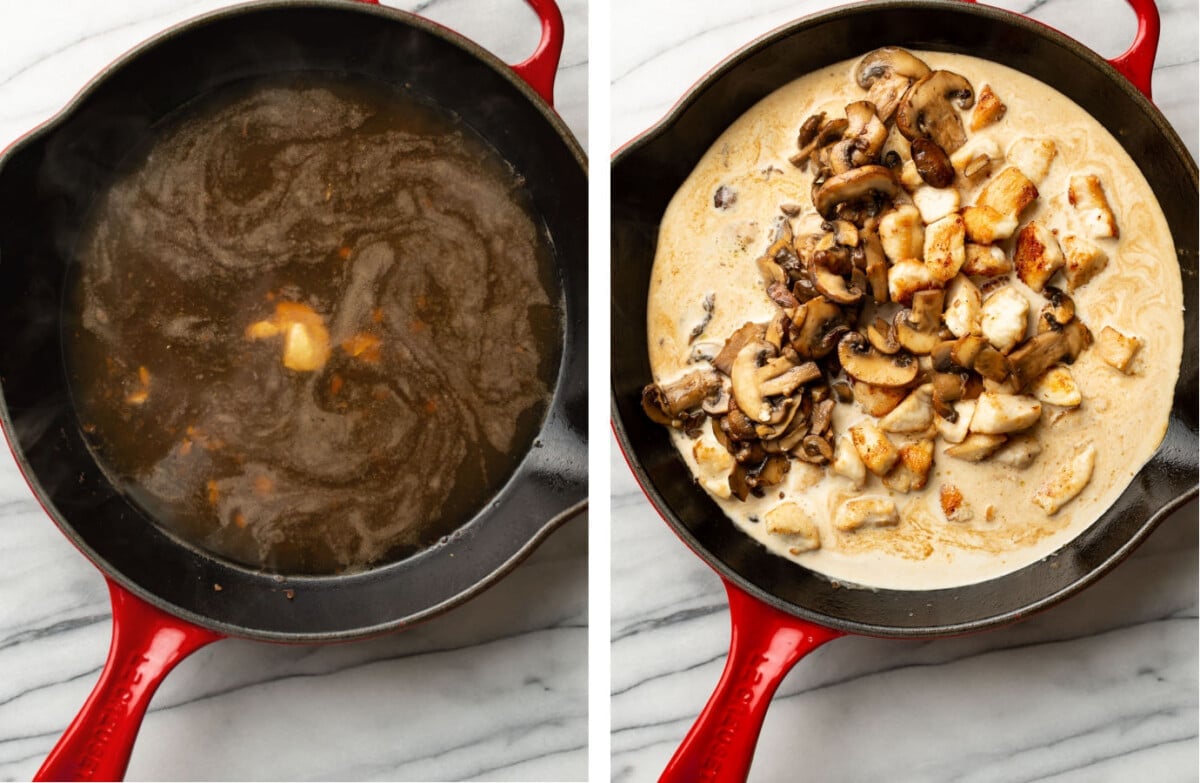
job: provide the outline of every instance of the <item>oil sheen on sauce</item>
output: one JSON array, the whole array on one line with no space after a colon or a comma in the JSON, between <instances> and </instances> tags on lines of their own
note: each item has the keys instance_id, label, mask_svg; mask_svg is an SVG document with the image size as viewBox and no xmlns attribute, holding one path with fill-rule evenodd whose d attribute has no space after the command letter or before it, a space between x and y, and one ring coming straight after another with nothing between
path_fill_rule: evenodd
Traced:
<instances>
[{"instance_id":1,"label":"oil sheen on sauce","mask_svg":"<svg viewBox=\"0 0 1200 783\"><path fill-rule=\"evenodd\" d=\"M292 574L344 572L406 557L453 532L489 501L528 450L544 412L557 365L561 312L543 228L532 218L521 178L475 132L455 117L397 89L328 75L301 75L228 87L178 111L127 164L92 212L78 247L73 292L66 306L64 346L81 426L105 471L170 535L241 564Z\"/></svg>"},{"instance_id":2,"label":"oil sheen on sauce","mask_svg":"<svg viewBox=\"0 0 1200 783\"><path fill-rule=\"evenodd\" d=\"M1120 229L1118 240L1095 240L1110 256L1106 270L1072 294L1080 317L1096 335L1106 324L1145 341L1128 377L1108 366L1090 349L1070 368L1085 400L1078 410L1040 424L1035 432L1044 451L1023 471L987 463L969 463L943 455L946 444L939 438L927 488L910 494L892 493L872 478L864 492L893 497L902 516L899 526L839 533L831 523L833 508L859 493L846 478L794 460L784 484L746 502L712 496L732 521L772 551L842 584L913 590L944 588L984 581L1018 569L1053 554L1101 516L1155 451L1166 431L1183 343L1182 289L1174 245L1160 207L1140 171L1113 137L1082 109L1048 85L999 64L967 56L915 51L932 68L945 68L966 76L977 92L987 83L1009 108L1003 120L967 137L992 136L1002 153L1012 140L1025 136L1053 138L1059 153L1039 187L1041 196L1022 216L1022 223L1036 217L1054 229L1079 231L1066 197L1070 175L1096 173L1103 183ZM856 59L802 77L764 98L719 137L671 201L661 225L648 300L649 357L655 382L670 381L689 368L690 332L704 317L704 297L716 293L712 318L700 339L720 342L747 321L767 322L777 310L765 293L754 262L769 242L769 231L782 203L803 204L811 212L811 175L788 164L800 123L818 110L839 117L845 105L865 96L851 78ZM1098 450L1093 477L1081 494L1051 517L1030 502L1035 490L1087 442ZM805 506L818 522L821 548L795 555L757 519L783 499ZM976 513L969 522L947 522L940 512L937 492L943 482L957 485ZM864 416L855 404L839 404L835 410L834 431L841 433ZM672 430L675 446L694 474L704 478L693 455L694 439ZM736 191L736 202L726 210L714 209L713 195L722 184ZM701 438L720 449L706 425ZM963 204L973 203L975 191L963 192ZM984 519L989 505L995 518Z\"/></svg>"}]
</instances>

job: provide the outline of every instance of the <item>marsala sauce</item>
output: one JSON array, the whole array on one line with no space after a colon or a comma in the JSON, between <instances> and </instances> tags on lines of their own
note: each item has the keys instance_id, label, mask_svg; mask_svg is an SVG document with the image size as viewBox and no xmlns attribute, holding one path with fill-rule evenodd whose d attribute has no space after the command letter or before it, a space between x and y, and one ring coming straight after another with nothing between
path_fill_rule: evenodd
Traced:
<instances>
[{"instance_id":1,"label":"marsala sauce","mask_svg":"<svg viewBox=\"0 0 1200 783\"><path fill-rule=\"evenodd\" d=\"M463 122L397 89L328 75L310 74L228 87L169 117L150 144L134 155L92 214L82 236L63 338L80 420L103 467L165 530L190 543L240 563L294 574L340 572L407 556L449 534L489 501L527 451L543 415L557 365L561 318L544 231L533 221L520 177ZM252 325L292 312L313 313L328 336L328 356L307 370L284 367L286 333L251 337ZM319 339L320 328L299 336Z\"/></svg>"},{"instance_id":2,"label":"marsala sauce","mask_svg":"<svg viewBox=\"0 0 1200 783\"><path fill-rule=\"evenodd\" d=\"M969 463L945 455L946 442L937 438L933 467L925 490L906 494L889 491L871 476L861 492L842 476L794 460L784 483L744 502L712 496L738 526L771 550L841 583L893 589L933 589L974 583L1008 573L1050 555L1092 524L1124 489L1161 442L1167 426L1183 343L1182 289L1174 245L1160 207L1140 171L1113 137L1082 109L1054 89L1005 66L968 56L913 52L931 66L963 74L978 92L987 83L1008 107L1004 120L967 136L992 136L1003 153L1019 137L1050 137L1059 151L1039 189L1040 198L1022 214L1021 224L1035 217L1057 230L1086 236L1066 199L1071 174L1095 173L1101 179L1120 230L1120 240L1091 240L1109 254L1108 268L1073 294L1079 316L1096 336L1106 324L1145 341L1128 377L1109 367L1089 348L1070 369L1083 395L1082 407L1055 419L1048 405L1034 431L1043 450L1031 466L1018 470L987 462ZM669 382L689 368L689 333L704 318L703 298L715 292L715 309L700 340L721 343L746 321L767 322L778 309L766 296L755 261L769 243L771 224L785 203L801 204L811 214L811 172L800 172L786 160L796 150L796 131L803 120L819 110L838 118L847 103L866 98L851 77L857 58L807 75L772 93L735 122L711 147L669 204L661 226L649 296L649 354L655 381ZM1092 479L1080 495L1050 517L1030 501L1037 488L1088 442L1099 451ZM839 533L831 523L834 509L844 500L864 494L892 497L902 517L898 526ZM765 531L764 512L785 500L803 505L817 522L822 547L796 556L784 538ZM968 522L947 522L941 512L937 493L944 482L960 487L975 516ZM835 438L866 415L854 403L835 406ZM674 443L695 475L706 479L693 454L694 440L673 430ZM714 192L723 184L736 192L736 202L725 211L714 208ZM1031 298L1035 315L1043 299L1013 282ZM719 449L706 422L702 440ZM963 204L974 203L977 189L962 192ZM994 508L994 520L984 519L987 506ZM1011 255L1011 239L1000 245Z\"/></svg>"}]
</instances>

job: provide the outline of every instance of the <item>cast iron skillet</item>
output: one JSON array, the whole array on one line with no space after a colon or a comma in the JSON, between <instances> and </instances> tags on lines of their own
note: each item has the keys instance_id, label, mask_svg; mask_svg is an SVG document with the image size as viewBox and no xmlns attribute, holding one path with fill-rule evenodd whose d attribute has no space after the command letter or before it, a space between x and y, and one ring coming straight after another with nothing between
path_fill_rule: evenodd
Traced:
<instances>
[{"instance_id":1,"label":"cast iron skillet","mask_svg":"<svg viewBox=\"0 0 1200 783\"><path fill-rule=\"evenodd\" d=\"M664 120L619 152L612 163L612 405L614 430L631 468L653 504L684 542L722 576L730 598L732 625L731 653L716 691L663 774L663 781L743 780L771 697L788 669L809 650L844 633L910 638L966 633L1016 621L1066 598L1098 579L1131 552L1166 514L1197 493L1197 166L1173 130L1147 98L1158 33L1158 16L1152 0L1129 0L1139 19L1138 35L1131 50L1111 64L1062 34L1009 12L957 2L902 1L850 5L792 23L756 41L715 68L682 99ZM740 532L696 483L670 443L666 428L651 422L640 409L640 389L652 380L646 349L646 300L659 223L669 200L719 134L762 97L801 75L887 44L969 54L1005 63L1052 85L1086 109L1111 131L1142 169L1163 207L1177 246L1184 283L1184 352L1168 430L1157 452L1102 519L1053 556L1008 575L975 585L932 591L838 589L803 567L774 555Z\"/></svg>"},{"instance_id":2,"label":"cast iron skillet","mask_svg":"<svg viewBox=\"0 0 1200 783\"><path fill-rule=\"evenodd\" d=\"M409 14L359 3L306 0L237 6L185 23L140 46L92 82L62 113L14 145L0 160L0 335L0 418L21 471L49 515L77 547L107 576L113 598L113 646L97 687L41 770L38 779L114 779L123 775L141 718L159 681L186 654L225 635L273 641L322 642L363 637L408 626L469 599L507 573L558 525L582 509L586 501L586 156L549 104L562 43L562 18L553 0L528 0L541 19L542 39L533 57L513 68L453 32ZM487 139L523 176L554 249L563 322L560 356L552 399L534 447L488 505L446 542L403 561L353 575L281 578L211 557L166 536L107 482L81 437L61 357L59 317L65 273L84 214L125 153L144 141L155 123L182 104L231 80L295 70L328 70L401 84L456 112Z\"/></svg>"}]
</instances>

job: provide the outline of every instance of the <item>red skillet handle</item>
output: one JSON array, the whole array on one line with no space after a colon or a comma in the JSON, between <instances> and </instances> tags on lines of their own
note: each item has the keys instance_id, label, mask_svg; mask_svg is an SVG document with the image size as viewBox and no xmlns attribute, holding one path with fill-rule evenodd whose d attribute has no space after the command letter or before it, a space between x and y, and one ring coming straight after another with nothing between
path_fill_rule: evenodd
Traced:
<instances>
[{"instance_id":1,"label":"red skillet handle","mask_svg":"<svg viewBox=\"0 0 1200 783\"><path fill-rule=\"evenodd\" d=\"M564 31L563 18L555 0L525 0L538 16L541 23L541 37L538 45L533 54L524 61L512 66L513 71L542 97L550 106L554 106L554 84L564 42ZM380 0L358 0L362 2L378 5Z\"/></svg>"},{"instance_id":2,"label":"red skillet handle","mask_svg":"<svg viewBox=\"0 0 1200 783\"><path fill-rule=\"evenodd\" d=\"M843 633L795 618L763 603L725 580L730 606L732 631L729 655L721 678L711 698L660 777L660 783L695 783L700 780L721 783L739 783L746 780L757 741L770 701L782 679L800 658L823 643L838 637Z\"/></svg>"},{"instance_id":3,"label":"red skillet handle","mask_svg":"<svg viewBox=\"0 0 1200 783\"><path fill-rule=\"evenodd\" d=\"M34 777L35 781L119 780L123 778L140 725L153 694L162 680L178 662L202 646L222 638L219 634L191 625L148 604L109 580L113 612L113 634L108 658L93 692Z\"/></svg>"},{"instance_id":4,"label":"red skillet handle","mask_svg":"<svg viewBox=\"0 0 1200 783\"><path fill-rule=\"evenodd\" d=\"M1153 67L1157 52L1160 33L1160 19L1155 0L1126 0L1133 10L1137 19L1137 29L1133 42L1124 53L1108 62L1148 98L1152 101L1151 84ZM973 3L977 0L962 0Z\"/></svg>"},{"instance_id":5,"label":"red skillet handle","mask_svg":"<svg viewBox=\"0 0 1200 783\"><path fill-rule=\"evenodd\" d=\"M1151 86L1153 66L1156 57L1160 33L1160 19L1155 0L1126 0L1134 11L1137 19L1137 29L1133 42L1124 53L1109 61L1111 65L1130 81L1148 99L1152 100Z\"/></svg>"}]
</instances>

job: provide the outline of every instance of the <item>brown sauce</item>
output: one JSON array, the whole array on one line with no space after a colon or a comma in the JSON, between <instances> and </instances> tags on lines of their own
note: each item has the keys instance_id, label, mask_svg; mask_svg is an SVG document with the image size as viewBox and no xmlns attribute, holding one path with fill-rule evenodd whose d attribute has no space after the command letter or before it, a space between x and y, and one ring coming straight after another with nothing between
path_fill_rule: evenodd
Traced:
<instances>
[{"instance_id":1,"label":"brown sauce","mask_svg":"<svg viewBox=\"0 0 1200 783\"><path fill-rule=\"evenodd\" d=\"M518 175L464 122L399 90L331 76L306 75L227 88L177 112L128 164L90 216L78 247L73 292L66 305L65 350L80 421L103 468L164 530L193 545L242 564L290 573L331 573L411 556L461 526L502 487L534 440L557 368L561 308L551 278L549 249Z\"/></svg>"}]
</instances>

